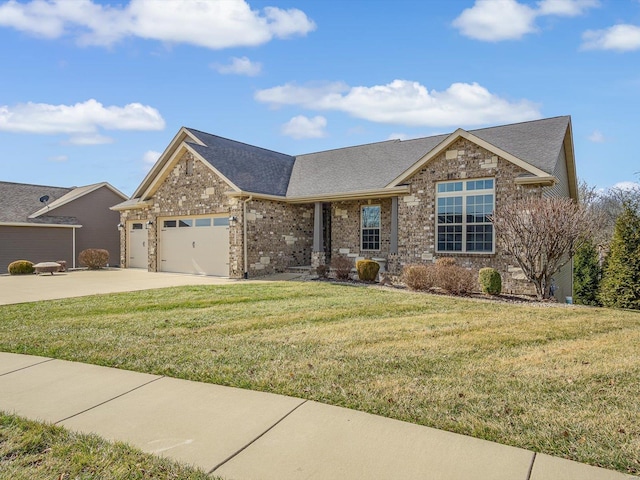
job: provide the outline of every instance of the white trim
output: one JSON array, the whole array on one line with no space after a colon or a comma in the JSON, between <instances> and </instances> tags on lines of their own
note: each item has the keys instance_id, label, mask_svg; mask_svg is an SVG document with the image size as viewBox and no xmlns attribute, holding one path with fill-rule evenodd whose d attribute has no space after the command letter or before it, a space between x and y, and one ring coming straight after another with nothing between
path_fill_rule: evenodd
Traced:
<instances>
[{"instance_id":1,"label":"white trim","mask_svg":"<svg viewBox=\"0 0 640 480\"><path fill-rule=\"evenodd\" d=\"M466 212L467 198L476 195L486 195L491 194L493 198L492 212L495 211L496 199L496 179L493 177L483 177L481 178L473 178L439 181L435 183L435 200L434 204L435 214L434 251L436 254L449 255L493 255L496 251L496 237L495 228L492 228L492 251L466 251L466 240L467 228L470 224L466 220ZM452 198L454 197L462 197L462 222L459 224L439 224L438 219L439 215L438 210L438 198ZM438 226L459 225L462 227L461 236L462 234L461 244L462 250L439 250L438 245ZM493 180L493 189L471 190L466 190L466 182L473 181L481 181L484 180ZM438 192L438 186L442 184L459 182L463 184L463 190L445 192ZM472 222L471 225L486 225L489 223L479 223Z\"/></svg>"},{"instance_id":2,"label":"white trim","mask_svg":"<svg viewBox=\"0 0 640 480\"><path fill-rule=\"evenodd\" d=\"M239 192L242 190L235 185L235 184L212 165L190 146L185 144L186 149L194 155L194 157L198 158L205 166L209 168L218 176L230 186L235 191Z\"/></svg>"},{"instance_id":3,"label":"white trim","mask_svg":"<svg viewBox=\"0 0 640 480\"><path fill-rule=\"evenodd\" d=\"M185 127L181 127L170 143L163 152L157 161L147 174L134 193L131 198L141 197L143 192L147 190L150 183L153 183L161 170L168 157L172 156L174 150L188 137L195 143L202 144L200 140L188 131Z\"/></svg>"},{"instance_id":4,"label":"white trim","mask_svg":"<svg viewBox=\"0 0 640 480\"><path fill-rule=\"evenodd\" d=\"M357 200L381 198L387 198L410 193L410 187L404 185L400 186L380 189L363 190L350 192L343 192L320 195L302 196L290 197L271 195L245 191L231 191L225 192L226 195L234 197L252 196L257 199L261 199L277 201L295 204L298 203L309 203L348 200Z\"/></svg>"},{"instance_id":5,"label":"white trim","mask_svg":"<svg viewBox=\"0 0 640 480\"><path fill-rule=\"evenodd\" d=\"M117 189L109 184L108 182L102 182L100 183L75 188L61 197L55 200L50 204L31 214L28 218L33 219L78 199L103 187L106 187L121 198L126 200L128 197Z\"/></svg>"},{"instance_id":6,"label":"white trim","mask_svg":"<svg viewBox=\"0 0 640 480\"><path fill-rule=\"evenodd\" d=\"M360 207L360 251L365 252L379 252L381 249L382 218L382 206L379 204L361 204ZM379 211L379 226L377 227L378 231L378 249L365 249L363 245L364 239L363 235L363 231L365 228L363 224L364 217L363 213L363 209L369 207L378 207ZM373 229L376 227L370 227L367 229Z\"/></svg>"},{"instance_id":7,"label":"white trim","mask_svg":"<svg viewBox=\"0 0 640 480\"><path fill-rule=\"evenodd\" d=\"M127 203L132 201L128 200L119 204L109 207L110 210L115 211L122 211L140 209L147 208L153 205L153 201L150 200L144 201L137 199L139 201L136 203Z\"/></svg>"},{"instance_id":8,"label":"white trim","mask_svg":"<svg viewBox=\"0 0 640 480\"><path fill-rule=\"evenodd\" d=\"M25 227L38 227L61 228L81 228L83 225L76 224L70 225L72 224L50 224L40 223L18 222L0 222L0 226Z\"/></svg>"},{"instance_id":9,"label":"white trim","mask_svg":"<svg viewBox=\"0 0 640 480\"><path fill-rule=\"evenodd\" d=\"M548 177L549 174L538 168L519 158L460 128L451 134L419 160L393 180L387 186L388 188L396 186L405 181L419 171L426 164L444 151L458 139L463 138L508 161L539 177Z\"/></svg>"}]
</instances>

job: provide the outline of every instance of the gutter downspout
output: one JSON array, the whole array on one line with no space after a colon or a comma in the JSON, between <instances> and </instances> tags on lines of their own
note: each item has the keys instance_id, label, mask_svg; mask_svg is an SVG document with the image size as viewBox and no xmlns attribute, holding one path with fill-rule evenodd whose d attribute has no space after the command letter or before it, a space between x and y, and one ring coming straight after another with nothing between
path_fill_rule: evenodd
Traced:
<instances>
[{"instance_id":1,"label":"gutter downspout","mask_svg":"<svg viewBox=\"0 0 640 480\"><path fill-rule=\"evenodd\" d=\"M243 201L243 236L244 258L243 264L244 266L244 279L248 279L248 248L247 243L248 245L247 238L247 203L253 199L253 195L251 195Z\"/></svg>"}]
</instances>

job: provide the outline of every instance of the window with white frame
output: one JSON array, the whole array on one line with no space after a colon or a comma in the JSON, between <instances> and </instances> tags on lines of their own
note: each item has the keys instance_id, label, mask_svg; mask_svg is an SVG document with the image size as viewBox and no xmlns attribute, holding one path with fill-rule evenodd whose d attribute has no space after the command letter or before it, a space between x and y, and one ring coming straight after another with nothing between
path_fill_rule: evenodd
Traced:
<instances>
[{"instance_id":1,"label":"window with white frame","mask_svg":"<svg viewBox=\"0 0 640 480\"><path fill-rule=\"evenodd\" d=\"M380 250L380 235L381 213L381 209L379 205L366 205L361 207L361 250Z\"/></svg>"},{"instance_id":2,"label":"window with white frame","mask_svg":"<svg viewBox=\"0 0 640 480\"><path fill-rule=\"evenodd\" d=\"M493 212L495 195L494 179L474 179L468 180L441 182L436 185L437 219L437 237L436 252L481 253L494 253L494 229L489 217Z\"/></svg>"}]
</instances>

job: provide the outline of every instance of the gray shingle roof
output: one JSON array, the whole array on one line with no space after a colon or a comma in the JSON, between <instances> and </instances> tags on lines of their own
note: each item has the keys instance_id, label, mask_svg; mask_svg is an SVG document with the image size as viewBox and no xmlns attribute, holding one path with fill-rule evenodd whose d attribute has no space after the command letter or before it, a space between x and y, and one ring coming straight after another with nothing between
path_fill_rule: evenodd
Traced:
<instances>
[{"instance_id":1,"label":"gray shingle roof","mask_svg":"<svg viewBox=\"0 0 640 480\"><path fill-rule=\"evenodd\" d=\"M404 141L394 140L297 156L286 196L293 197L342 193L361 190L383 188L423 157L451 134L446 134ZM570 118L565 116L468 131L474 135L552 175Z\"/></svg>"},{"instance_id":2,"label":"gray shingle roof","mask_svg":"<svg viewBox=\"0 0 640 480\"><path fill-rule=\"evenodd\" d=\"M558 157L570 119L569 115L497 127L484 128L470 131L474 135L548 173L553 174Z\"/></svg>"},{"instance_id":3,"label":"gray shingle roof","mask_svg":"<svg viewBox=\"0 0 640 480\"><path fill-rule=\"evenodd\" d=\"M428 152L445 139L447 135L429 137L404 141L394 140L303 155L297 156L286 196L305 196L346 192L382 188L415 163Z\"/></svg>"},{"instance_id":4,"label":"gray shingle roof","mask_svg":"<svg viewBox=\"0 0 640 480\"><path fill-rule=\"evenodd\" d=\"M6 182L0 182L0 222L29 223L40 224L44 223L78 225L77 219L73 217L48 216L44 215L35 219L28 219L29 215L41 209L44 205L39 200L42 196L49 195L49 204L73 190L73 188L67 188Z\"/></svg>"},{"instance_id":5,"label":"gray shingle roof","mask_svg":"<svg viewBox=\"0 0 640 480\"><path fill-rule=\"evenodd\" d=\"M204 146L193 143L188 143L192 148L222 174L242 190L250 192L284 196L286 192L295 159L291 156L235 141L188 128L187 130L206 145Z\"/></svg>"}]
</instances>

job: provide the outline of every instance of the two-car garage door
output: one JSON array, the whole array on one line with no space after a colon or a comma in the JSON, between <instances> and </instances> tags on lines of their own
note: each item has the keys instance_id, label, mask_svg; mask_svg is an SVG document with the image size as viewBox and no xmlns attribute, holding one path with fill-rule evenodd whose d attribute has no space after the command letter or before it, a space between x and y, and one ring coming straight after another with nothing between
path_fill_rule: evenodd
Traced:
<instances>
[{"instance_id":1,"label":"two-car garage door","mask_svg":"<svg viewBox=\"0 0 640 480\"><path fill-rule=\"evenodd\" d=\"M229 217L188 217L158 218L159 236L159 270L166 272L174 272L225 276L229 276Z\"/></svg>"},{"instance_id":2,"label":"two-car garage door","mask_svg":"<svg viewBox=\"0 0 640 480\"><path fill-rule=\"evenodd\" d=\"M166 272L170 272L224 276L229 276L229 218L225 216L201 216L199 217L166 217L157 219L158 235L158 270ZM129 225L129 266L135 268L146 268L148 255L147 246L147 239L148 231L142 222L134 222Z\"/></svg>"},{"instance_id":3,"label":"two-car garage door","mask_svg":"<svg viewBox=\"0 0 640 480\"><path fill-rule=\"evenodd\" d=\"M159 267L161 271L225 276L229 276L229 218L225 217L188 217L158 218L159 236Z\"/></svg>"}]
</instances>

